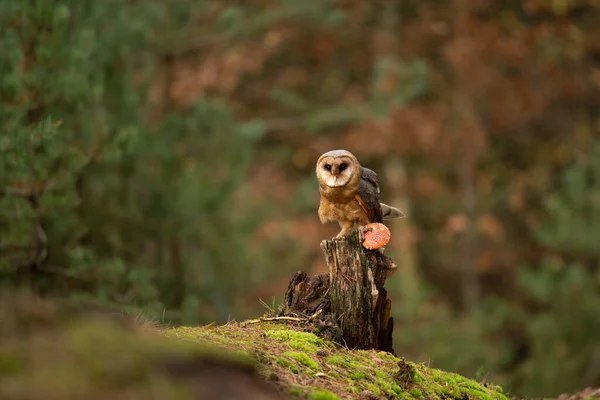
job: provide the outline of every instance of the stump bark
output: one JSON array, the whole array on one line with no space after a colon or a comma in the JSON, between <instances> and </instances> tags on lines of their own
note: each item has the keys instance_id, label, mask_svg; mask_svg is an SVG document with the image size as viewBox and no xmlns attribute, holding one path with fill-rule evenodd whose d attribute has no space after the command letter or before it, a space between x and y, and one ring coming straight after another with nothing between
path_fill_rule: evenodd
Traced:
<instances>
[{"instance_id":1,"label":"stump bark","mask_svg":"<svg viewBox=\"0 0 600 400\"><path fill-rule=\"evenodd\" d=\"M361 349L374 349L394 353L392 344L393 320L390 315L391 309L391 302L384 287L385 280L393 275L397 268L395 263L379 251L367 250L361 245L357 231L341 239L323 240L321 244L329 269L329 275L319 275L309 278L304 271L297 272L289 285L281 315L288 314L303 315L313 319L317 318L326 325L335 325L332 335L350 348Z\"/></svg>"},{"instance_id":2,"label":"stump bark","mask_svg":"<svg viewBox=\"0 0 600 400\"><path fill-rule=\"evenodd\" d=\"M397 268L393 261L380 252L365 249L359 241L358 234L354 233L342 239L325 240L320 244L325 253L330 272L329 298L331 311L343 333L343 337L348 347L363 349L374 349L393 352L392 342L393 320L390 315L391 309L391 301L387 296L387 292L384 286L386 279L393 275Z\"/></svg>"}]
</instances>

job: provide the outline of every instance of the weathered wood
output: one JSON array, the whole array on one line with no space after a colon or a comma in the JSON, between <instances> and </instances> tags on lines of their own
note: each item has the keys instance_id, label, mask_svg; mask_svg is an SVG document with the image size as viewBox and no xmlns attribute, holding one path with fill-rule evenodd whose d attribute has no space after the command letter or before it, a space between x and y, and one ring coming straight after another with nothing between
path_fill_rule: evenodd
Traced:
<instances>
[{"instance_id":1,"label":"weathered wood","mask_svg":"<svg viewBox=\"0 0 600 400\"><path fill-rule=\"evenodd\" d=\"M300 315L308 318L318 312L324 316L329 312L329 304L326 295L329 288L329 274L323 274L310 277L303 271L298 271L294 276L290 282L285 296L282 310L278 315Z\"/></svg>"},{"instance_id":2,"label":"weathered wood","mask_svg":"<svg viewBox=\"0 0 600 400\"><path fill-rule=\"evenodd\" d=\"M368 349L376 349L393 353L392 339L393 325L393 320L390 315L391 309L391 300L387 298L387 292L384 286L386 279L393 275L397 268L393 261L380 252L365 249L359 241L358 232L340 239L324 240L321 244L330 272L330 283L328 297L331 312L342 330L345 343L349 348Z\"/></svg>"},{"instance_id":3,"label":"weathered wood","mask_svg":"<svg viewBox=\"0 0 600 400\"><path fill-rule=\"evenodd\" d=\"M329 288L329 274L323 274L310 277L303 271L298 271L291 280L288 287L282 307L278 314L280 316L288 316L301 317L306 322L310 323L316 330L320 336L340 344L344 343L341 330L336 323L332 313L330 311L330 303L328 298Z\"/></svg>"}]
</instances>

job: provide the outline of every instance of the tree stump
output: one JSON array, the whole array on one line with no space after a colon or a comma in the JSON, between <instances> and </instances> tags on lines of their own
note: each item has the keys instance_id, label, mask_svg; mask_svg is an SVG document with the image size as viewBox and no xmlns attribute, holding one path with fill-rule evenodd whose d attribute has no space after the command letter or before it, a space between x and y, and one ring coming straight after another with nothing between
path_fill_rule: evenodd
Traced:
<instances>
[{"instance_id":1,"label":"tree stump","mask_svg":"<svg viewBox=\"0 0 600 400\"><path fill-rule=\"evenodd\" d=\"M351 235L339 239L323 240L321 244L329 269L329 275L319 275L309 278L304 271L298 271L290 282L282 309L279 315L302 315L314 321L318 320L322 324L316 326L321 330L325 327L329 327L328 331L331 338L351 348L360 349L374 349L394 353L392 343L393 321L390 315L391 309L391 300L387 298L387 292L384 286L386 279L393 275L397 268L394 262L380 252L366 249L360 243L358 234L355 230Z\"/></svg>"},{"instance_id":2,"label":"tree stump","mask_svg":"<svg viewBox=\"0 0 600 400\"><path fill-rule=\"evenodd\" d=\"M342 330L344 340L349 348L384 350L393 353L392 339L393 325L393 320L390 315L391 309L391 300L387 298L387 292L384 286L385 280L393 275L397 268L394 262L379 251L367 250L360 243L358 233L354 233L341 239L326 240L321 242L321 247L325 253L330 272L330 284L328 297L330 302L331 312Z\"/></svg>"}]
</instances>

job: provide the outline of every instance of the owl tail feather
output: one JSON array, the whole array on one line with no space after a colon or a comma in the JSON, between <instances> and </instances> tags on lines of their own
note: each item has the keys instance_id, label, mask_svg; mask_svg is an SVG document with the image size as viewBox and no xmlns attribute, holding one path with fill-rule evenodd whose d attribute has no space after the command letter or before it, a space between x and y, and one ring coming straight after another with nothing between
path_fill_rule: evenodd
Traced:
<instances>
[{"instance_id":1,"label":"owl tail feather","mask_svg":"<svg viewBox=\"0 0 600 400\"><path fill-rule=\"evenodd\" d=\"M382 215L384 220L394 219L404 217L405 215L400 209L387 205L383 203L380 203L380 204L382 211Z\"/></svg>"}]
</instances>

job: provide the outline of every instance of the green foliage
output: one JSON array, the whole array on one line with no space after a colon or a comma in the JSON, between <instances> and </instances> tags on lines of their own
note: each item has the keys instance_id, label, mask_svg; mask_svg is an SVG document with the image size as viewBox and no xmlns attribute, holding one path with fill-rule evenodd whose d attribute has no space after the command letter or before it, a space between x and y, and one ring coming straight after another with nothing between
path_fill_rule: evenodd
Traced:
<instances>
[{"instance_id":1,"label":"green foliage","mask_svg":"<svg viewBox=\"0 0 600 400\"><path fill-rule=\"evenodd\" d=\"M237 190L246 177L253 157L253 144L265 135L265 126L260 120L238 123L225 101L200 97L187 109L173 109L154 125L145 116L156 105L150 105L149 89L156 75L163 39L161 29L168 29L165 39L180 37L194 9L189 1L171 7L159 0L141 3L31 0L2 3L0 47L9 50L0 60L1 123L0 152L0 277L4 283L31 285L41 290L79 296L89 296L103 302L137 305L156 318L192 323L200 318L226 320L232 308L233 293L241 293L250 281L257 285L270 267L269 245L259 255L248 239L268 210L247 199L240 199ZM204 315L198 310L210 302L215 310ZM175 21L184 28L172 28Z\"/></svg>"},{"instance_id":2,"label":"green foliage","mask_svg":"<svg viewBox=\"0 0 600 400\"><path fill-rule=\"evenodd\" d=\"M597 257L600 253L596 239L600 234L600 143L595 142L584 156L580 156L580 161L562 171L560 183L561 190L549 195L545 202L549 215L543 222L536 236L540 243L556 250L579 254L581 256Z\"/></svg>"},{"instance_id":3,"label":"green foliage","mask_svg":"<svg viewBox=\"0 0 600 400\"><path fill-rule=\"evenodd\" d=\"M86 218L87 197L86 185L91 179L105 179L106 185L112 189L111 196L117 196L119 181L114 172L114 167L132 161L135 138L146 132L139 110L144 103L145 85L133 86L133 73L147 76L151 63L141 69L135 64L151 61L144 50L160 17L160 4L155 2L123 8L120 2L110 1L101 4L88 1L25 1L21 2L3 2L0 47L10 49L9 56L0 58L2 105L0 109L1 138L0 181L0 238L3 277L14 282L16 273L35 274L34 285L46 290L62 286L62 282L74 280L76 287L96 287L100 298L114 299L123 294L123 286L143 304L156 299L145 269L125 268L125 260L110 250L98 255L96 244L89 245L97 219L111 224L109 209L97 210L94 219ZM105 238L114 247L119 245L113 233ZM97 180L94 185L105 183Z\"/></svg>"},{"instance_id":4,"label":"green foliage","mask_svg":"<svg viewBox=\"0 0 600 400\"><path fill-rule=\"evenodd\" d=\"M569 386L565 382L581 381L586 386L598 381L600 377L596 366L599 351L598 334L600 327L600 316L598 312L598 304L600 300L600 275L596 272L591 272L579 265L563 263L550 265L546 262L538 273L527 273L523 280L523 284L534 292L548 294L536 298L544 311L533 315L527 322L527 331L531 345L531 355L517 371L523 376L522 391L527 394L538 393L540 387L545 387L547 394L569 391ZM564 377L564 381L556 378L559 376Z\"/></svg>"},{"instance_id":5,"label":"green foliage","mask_svg":"<svg viewBox=\"0 0 600 400\"><path fill-rule=\"evenodd\" d=\"M585 386L600 382L598 366L600 319L598 308L600 301L600 250L594 239L600 231L600 144L595 141L585 156L565 169L558 190L549 197L546 207L548 214L537 232L540 243L558 252L559 256L547 257L536 270L522 268L519 275L520 283L541 310L524 320L531 345L531 355L517 371L522 377L523 392L527 394L538 394L541 387L549 394L570 390L568 382L579 381Z\"/></svg>"},{"instance_id":6,"label":"green foliage","mask_svg":"<svg viewBox=\"0 0 600 400\"><path fill-rule=\"evenodd\" d=\"M299 268L298 245L283 237L255 246L253 238L260 223L283 212L252 198L243 188L259 143L275 125L253 110L250 118L241 121L236 114L244 108L235 100L257 77L242 71L229 92L197 91L184 106L167 93L177 76L178 62L187 63L189 54L212 54L207 46L213 45L226 56L230 45L237 50L281 24L313 29L319 34L348 26L347 10L333 2L284 1L279 6L266 9L239 3L195 1L167 2L157 1L124 3L119 1L29 0L18 2L2 2L0 47L7 50L0 59L0 152L0 280L8 285L27 285L46 291L142 308L153 317L175 322L225 321L245 292L287 271ZM388 100L367 99L361 104L340 104L336 101L351 78L348 73L325 74L315 69L314 82L304 88L272 87L268 101L285 116L282 126L303 126L308 133L319 133L366 119L373 104ZM421 67L405 69L390 64L403 82L414 82L407 90L397 89L393 96L407 100L423 91L423 84ZM299 205L308 210L315 185L313 179L298 190ZM272 55L276 66L281 70L294 65L285 61L289 48L283 47ZM197 25L195 18L214 14L209 23Z\"/></svg>"},{"instance_id":7,"label":"green foliage","mask_svg":"<svg viewBox=\"0 0 600 400\"><path fill-rule=\"evenodd\" d=\"M441 368L455 370L467 375L477 375L482 368L492 376L499 376L498 381L512 393L524 396L549 396L570 391L576 381L578 386L592 386L600 382L598 366L600 319L598 308L600 301L600 247L593 245L600 225L600 204L597 200L600 189L600 156L596 142L585 156L563 170L561 182L546 201L546 213L534 235L554 255L543 259L539 265L531 266L522 265L518 268L517 289L526 295L529 308L525 308L520 304L495 297L489 297L481 301L471 316L464 316L457 322L446 308L439 307L425 326L414 322L407 325L410 329L405 330L400 341L402 348L418 345L428 348L427 355ZM514 338L504 330L509 326L518 327L528 348L527 354L517 361L516 367L507 374L506 366L514 362L511 342ZM419 320L417 308L414 315L406 311L403 317L414 321ZM462 354L457 361L456 354Z\"/></svg>"},{"instance_id":8,"label":"green foliage","mask_svg":"<svg viewBox=\"0 0 600 400\"><path fill-rule=\"evenodd\" d=\"M422 60L417 59L410 63L400 63L388 57L382 57L374 66L374 72L373 87L375 95L373 101L374 106L376 111L383 115L387 115L392 107L405 106L414 101L425 96L428 92L427 75L427 64ZM376 89L384 84L384 80L392 78L397 82L393 90L388 90L382 91Z\"/></svg>"}]
</instances>

